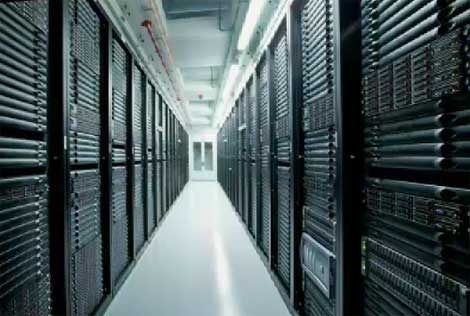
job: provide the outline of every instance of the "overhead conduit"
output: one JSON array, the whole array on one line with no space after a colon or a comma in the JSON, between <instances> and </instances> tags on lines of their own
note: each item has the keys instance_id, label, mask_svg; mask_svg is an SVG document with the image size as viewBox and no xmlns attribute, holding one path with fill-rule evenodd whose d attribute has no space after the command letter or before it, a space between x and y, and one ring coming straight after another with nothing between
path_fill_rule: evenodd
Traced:
<instances>
[{"instance_id":1,"label":"overhead conduit","mask_svg":"<svg viewBox=\"0 0 470 316\"><path fill-rule=\"evenodd\" d=\"M145 20L142 22L142 26L145 27L154 46L157 54L161 61L167 75L175 92L177 97L177 101L181 102L183 100L181 90L182 83L175 83L170 73L170 68L176 68L176 63L175 63L169 46L166 37L165 30L158 11L154 4L153 0L149 0L149 3L156 21L157 21L159 30L161 30L162 34L161 39L165 47L169 61L170 61L170 66L166 61L164 54L157 41L157 37L155 35L153 31L153 26L151 20ZM187 119L188 119L188 115L187 110L185 106L183 106L184 111Z\"/></svg>"},{"instance_id":2,"label":"overhead conduit","mask_svg":"<svg viewBox=\"0 0 470 316\"><path fill-rule=\"evenodd\" d=\"M177 91L176 87L172 78L166 62L161 50L153 33L152 28L152 22L148 20L146 20L142 22L142 27L143 25L146 29L149 35L152 42L165 70L166 74L167 74L172 85L175 91ZM179 94L178 96L177 94L178 100L180 100Z\"/></svg>"}]
</instances>

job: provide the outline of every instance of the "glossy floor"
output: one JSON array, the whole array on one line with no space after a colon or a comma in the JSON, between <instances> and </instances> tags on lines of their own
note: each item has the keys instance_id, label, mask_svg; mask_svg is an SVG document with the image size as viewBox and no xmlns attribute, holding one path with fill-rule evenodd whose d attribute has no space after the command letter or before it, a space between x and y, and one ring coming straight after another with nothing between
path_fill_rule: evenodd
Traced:
<instances>
[{"instance_id":1,"label":"glossy floor","mask_svg":"<svg viewBox=\"0 0 470 316\"><path fill-rule=\"evenodd\" d=\"M277 316L290 315L275 286L220 186L215 182L190 182L157 232L153 240L108 309L106 316L145 316L149 315L166 316Z\"/></svg>"}]
</instances>

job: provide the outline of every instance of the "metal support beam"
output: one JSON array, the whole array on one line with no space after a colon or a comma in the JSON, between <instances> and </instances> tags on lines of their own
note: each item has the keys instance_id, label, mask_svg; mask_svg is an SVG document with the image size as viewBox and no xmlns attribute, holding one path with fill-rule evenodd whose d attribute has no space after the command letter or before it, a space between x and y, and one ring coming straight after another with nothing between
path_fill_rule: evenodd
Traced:
<instances>
[{"instance_id":1,"label":"metal support beam","mask_svg":"<svg viewBox=\"0 0 470 316\"><path fill-rule=\"evenodd\" d=\"M134 79L137 74L134 71L134 65L135 61L131 54L126 50L129 60L127 72L128 73L127 88L128 97L127 100L127 124L126 129L127 133L126 154L126 166L128 175L127 182L127 202L128 200L127 209L127 213L129 222L128 226L129 230L128 234L129 242L129 252L132 261L136 258L137 254L138 246L136 243L135 232L135 217L134 213L135 197L135 163L134 140L134 134L133 123L135 118L134 107L135 102Z\"/></svg>"},{"instance_id":2,"label":"metal support beam","mask_svg":"<svg viewBox=\"0 0 470 316\"><path fill-rule=\"evenodd\" d=\"M287 13L287 37L289 57L288 65L289 73L289 97L290 115L289 120L291 140L290 156L291 168L291 183L290 194L293 202L290 214L291 226L290 246L291 252L290 264L291 268L290 275L290 297L293 308L298 309L302 300L302 274L299 249L302 231L302 210L303 192L302 191L303 149L301 125L302 119L302 63L301 40L301 12L298 0L290 8Z\"/></svg>"},{"instance_id":3,"label":"metal support beam","mask_svg":"<svg viewBox=\"0 0 470 316\"><path fill-rule=\"evenodd\" d=\"M101 124L100 155L101 159L100 163L101 189L101 222L103 254L103 274L104 296L110 295L113 289L112 266L112 247L113 243L112 238L113 217L112 210L112 118L112 57L113 33L112 26L106 22L101 24L101 62L100 85L101 89L100 94Z\"/></svg>"},{"instance_id":4,"label":"metal support beam","mask_svg":"<svg viewBox=\"0 0 470 316\"><path fill-rule=\"evenodd\" d=\"M361 121L361 38L360 32L361 10L359 1L347 1L335 0L333 4L334 20L334 38L335 54L334 58L335 82L335 101L338 131L337 188L336 194L337 204L336 245L337 249L336 274L336 316L353 315L361 315L362 290L361 281L361 241L360 237L361 217L359 211L361 207L361 176L362 172L361 153L361 138L359 125Z\"/></svg>"},{"instance_id":5,"label":"metal support beam","mask_svg":"<svg viewBox=\"0 0 470 316\"><path fill-rule=\"evenodd\" d=\"M142 81L142 87L143 99L144 101L142 105L142 119L141 123L143 136L141 152L142 152L142 159L141 161L143 173L143 183L142 187L143 205L145 241L149 239L148 211L148 180L148 164L147 133L147 126L148 104L148 99L149 95L148 90L148 79L145 74Z\"/></svg>"},{"instance_id":6,"label":"metal support beam","mask_svg":"<svg viewBox=\"0 0 470 316\"><path fill-rule=\"evenodd\" d=\"M69 23L68 18L69 0L49 0L49 38L54 40L49 40L48 73L48 129L47 133L48 147L48 156L49 202L50 254L51 260L50 265L52 293L52 315L70 315L71 311L70 290L70 222L69 201L70 197L69 176L69 159L67 130L69 126L68 114L68 86L69 50L70 46L69 37Z\"/></svg>"}]
</instances>

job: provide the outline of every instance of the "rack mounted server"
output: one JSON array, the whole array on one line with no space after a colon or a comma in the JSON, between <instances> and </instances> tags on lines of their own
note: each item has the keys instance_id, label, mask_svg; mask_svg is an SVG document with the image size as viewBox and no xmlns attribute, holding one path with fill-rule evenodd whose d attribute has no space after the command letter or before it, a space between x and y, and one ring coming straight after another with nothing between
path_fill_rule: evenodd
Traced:
<instances>
[{"instance_id":1,"label":"rack mounted server","mask_svg":"<svg viewBox=\"0 0 470 316\"><path fill-rule=\"evenodd\" d=\"M94 0L37 1L9 1L0 3L0 241L0 315L81 315L102 314L133 267L169 208L188 180L188 134L160 94L154 80L128 47ZM167 159L163 145L172 148L171 174L163 170ZM164 123L170 116L172 128L165 129Z\"/></svg>"},{"instance_id":2,"label":"rack mounted server","mask_svg":"<svg viewBox=\"0 0 470 316\"><path fill-rule=\"evenodd\" d=\"M457 0L441 1L424 0L402 1L381 1L297 0L292 3L265 51L259 58L258 65L218 134L219 181L239 214L252 214L253 220L245 222L255 245L289 307L301 315L314 316L334 315L409 316L464 316L470 313L469 161L467 148L469 124L468 107L470 103L470 2ZM234 163L233 146L243 146L252 165L248 174ZM242 144L233 142L246 126L250 140ZM253 86L256 90L254 101L240 111L245 95L253 96ZM254 113L242 119L242 113ZM237 180L249 176L248 182Z\"/></svg>"}]
</instances>

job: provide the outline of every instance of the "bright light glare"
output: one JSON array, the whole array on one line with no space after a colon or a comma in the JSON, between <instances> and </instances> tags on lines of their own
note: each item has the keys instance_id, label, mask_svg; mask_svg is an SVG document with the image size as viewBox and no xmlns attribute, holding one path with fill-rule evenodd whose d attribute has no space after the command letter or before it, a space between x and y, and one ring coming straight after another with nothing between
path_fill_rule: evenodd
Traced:
<instances>
[{"instance_id":1,"label":"bright light glare","mask_svg":"<svg viewBox=\"0 0 470 316\"><path fill-rule=\"evenodd\" d=\"M229 70L225 84L223 96L223 99L228 99L230 96L231 89L234 87L235 82L234 82L236 78L238 75L239 70L239 66L236 64L232 64Z\"/></svg>"},{"instance_id":2,"label":"bright light glare","mask_svg":"<svg viewBox=\"0 0 470 316\"><path fill-rule=\"evenodd\" d=\"M236 64L231 64L228 74L226 78L225 83L221 97L218 104L216 108L216 114L214 115L213 126L216 126L229 105L229 101L231 96L230 94L235 86L235 81L239 73L240 67Z\"/></svg>"},{"instance_id":3,"label":"bright light glare","mask_svg":"<svg viewBox=\"0 0 470 316\"><path fill-rule=\"evenodd\" d=\"M249 43L262 11L266 3L266 0L251 0L249 6L247 14L238 41L237 48L241 51L245 50Z\"/></svg>"}]
</instances>

